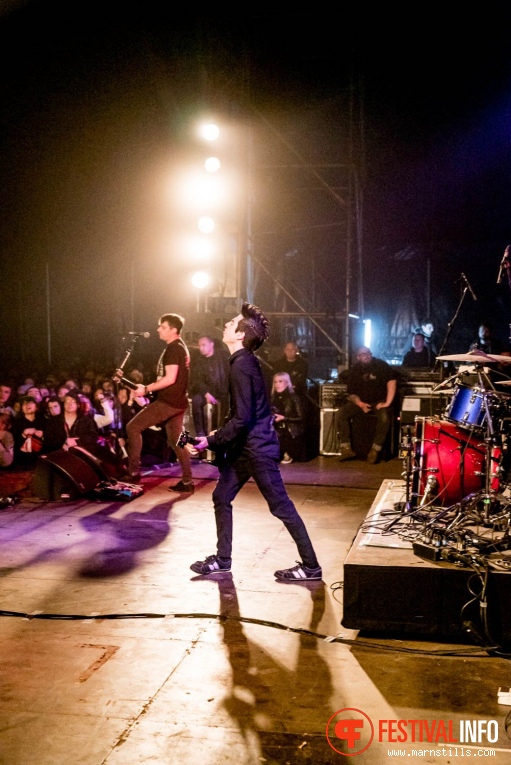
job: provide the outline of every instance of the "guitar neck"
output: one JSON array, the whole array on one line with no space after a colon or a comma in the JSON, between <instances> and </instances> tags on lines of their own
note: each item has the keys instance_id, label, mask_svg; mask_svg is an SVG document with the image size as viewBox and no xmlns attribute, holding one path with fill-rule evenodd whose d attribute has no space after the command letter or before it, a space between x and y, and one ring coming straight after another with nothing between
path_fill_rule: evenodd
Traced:
<instances>
[{"instance_id":1,"label":"guitar neck","mask_svg":"<svg viewBox=\"0 0 511 765\"><path fill-rule=\"evenodd\" d=\"M137 388L137 384L130 380L126 378L122 377L123 378L117 379L117 380L120 384L127 388L131 390L135 390Z\"/></svg>"}]
</instances>

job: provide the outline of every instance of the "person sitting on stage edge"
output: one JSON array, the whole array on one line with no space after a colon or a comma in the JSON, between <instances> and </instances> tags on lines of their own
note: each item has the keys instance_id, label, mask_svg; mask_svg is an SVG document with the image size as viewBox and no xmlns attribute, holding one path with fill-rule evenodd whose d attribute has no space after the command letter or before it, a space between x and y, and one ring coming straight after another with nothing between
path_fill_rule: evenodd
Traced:
<instances>
[{"instance_id":1,"label":"person sitting on stage edge","mask_svg":"<svg viewBox=\"0 0 511 765\"><path fill-rule=\"evenodd\" d=\"M191 570L203 576L231 571L233 520L232 503L244 485L252 477L268 504L271 513L282 522L295 542L302 562L292 568L275 571L276 581L300 583L322 579L322 572L304 523L286 491L279 468L280 447L274 427L266 386L260 363L255 354L269 335L269 323L260 308L244 302L240 314L225 324L223 339L230 352L229 384L231 412L230 419L212 435L199 438L195 444L199 451L207 449L224 452L225 457L220 468L220 476L213 493L217 536L217 553L191 564Z\"/></svg>"},{"instance_id":2,"label":"person sitting on stage edge","mask_svg":"<svg viewBox=\"0 0 511 765\"><path fill-rule=\"evenodd\" d=\"M288 373L278 373L274 375L271 396L271 406L274 417L274 424L281 448L281 462L286 465L292 461L305 461L305 418L301 398L295 392Z\"/></svg>"},{"instance_id":3,"label":"person sitting on stage edge","mask_svg":"<svg viewBox=\"0 0 511 765\"><path fill-rule=\"evenodd\" d=\"M219 414L218 418L220 422L227 413L228 397L228 378L229 366L228 355L224 348L217 349L212 338L206 335L198 338L198 347L200 355L191 364L191 379L190 392L192 400L192 413L196 435L201 436L207 435L207 424L205 420L205 405L210 404L219 408Z\"/></svg>"},{"instance_id":4,"label":"person sitting on stage edge","mask_svg":"<svg viewBox=\"0 0 511 765\"><path fill-rule=\"evenodd\" d=\"M188 405L188 392L190 361L190 354L180 334L184 325L184 318L177 314L170 313L160 316L157 330L160 338L167 344L157 363L156 380L148 385L137 384L134 395L138 397L157 392L157 398L145 407L127 423L126 429L127 437L127 450L129 458L129 472L123 479L130 482L140 482L140 462L143 443L142 432L148 428L164 422L166 431L168 445L174 448L178 441L182 432L184 415ZM189 494L193 494L194 488L192 477L190 452L186 449L177 449L176 453L182 469L182 479L168 490ZM117 373L120 380L123 376L122 370L118 368Z\"/></svg>"},{"instance_id":5,"label":"person sitting on stage edge","mask_svg":"<svg viewBox=\"0 0 511 765\"><path fill-rule=\"evenodd\" d=\"M428 369L432 369L435 363L435 359L430 350L425 343L425 336L420 332L415 332L412 342L412 348L405 354L402 365L403 367L417 369L417 368Z\"/></svg>"},{"instance_id":6,"label":"person sitting on stage edge","mask_svg":"<svg viewBox=\"0 0 511 765\"><path fill-rule=\"evenodd\" d=\"M391 423L391 406L395 398L397 383L392 367L382 360L372 356L370 349L366 347L359 347L356 356L357 361L349 371L347 377L347 389L348 401L342 405L338 413L338 417L340 440L340 462L357 456L351 447L350 430L350 424L353 417L361 411L365 415L372 414L377 416L376 430L373 443L366 460L371 464L377 463L379 459L381 450Z\"/></svg>"}]
</instances>

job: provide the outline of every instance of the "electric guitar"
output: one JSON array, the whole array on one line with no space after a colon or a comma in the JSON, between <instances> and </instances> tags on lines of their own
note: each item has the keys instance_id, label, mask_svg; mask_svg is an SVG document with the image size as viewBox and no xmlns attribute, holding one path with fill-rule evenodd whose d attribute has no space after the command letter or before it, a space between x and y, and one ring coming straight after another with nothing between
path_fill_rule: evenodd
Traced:
<instances>
[{"instance_id":1,"label":"electric guitar","mask_svg":"<svg viewBox=\"0 0 511 765\"><path fill-rule=\"evenodd\" d=\"M131 390L135 390L137 388L137 384L127 378L121 376L120 378L118 375L113 375L111 379L115 382L122 385L127 388ZM154 395L149 391L145 397L152 399Z\"/></svg>"},{"instance_id":2,"label":"electric guitar","mask_svg":"<svg viewBox=\"0 0 511 765\"><path fill-rule=\"evenodd\" d=\"M198 439L190 435L189 431L183 430L180 435L176 445L177 446L182 449L186 447L187 444L193 446L198 443ZM222 467L225 462L226 458L226 453L223 451L214 451L214 457L212 460L208 460L208 463L218 468Z\"/></svg>"},{"instance_id":3,"label":"electric guitar","mask_svg":"<svg viewBox=\"0 0 511 765\"><path fill-rule=\"evenodd\" d=\"M113 375L112 380L118 383L131 390L135 390L137 386L137 384L127 378L114 376Z\"/></svg>"}]
</instances>

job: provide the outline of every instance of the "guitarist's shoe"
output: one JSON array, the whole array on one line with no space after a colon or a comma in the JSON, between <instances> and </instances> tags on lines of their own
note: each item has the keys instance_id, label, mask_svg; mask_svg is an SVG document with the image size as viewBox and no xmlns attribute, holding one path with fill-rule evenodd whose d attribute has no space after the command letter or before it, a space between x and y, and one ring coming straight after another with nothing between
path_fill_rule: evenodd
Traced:
<instances>
[{"instance_id":1,"label":"guitarist's shoe","mask_svg":"<svg viewBox=\"0 0 511 765\"><path fill-rule=\"evenodd\" d=\"M168 490L180 493L194 494L194 483L185 483L184 484L182 480L173 486L168 487Z\"/></svg>"}]
</instances>

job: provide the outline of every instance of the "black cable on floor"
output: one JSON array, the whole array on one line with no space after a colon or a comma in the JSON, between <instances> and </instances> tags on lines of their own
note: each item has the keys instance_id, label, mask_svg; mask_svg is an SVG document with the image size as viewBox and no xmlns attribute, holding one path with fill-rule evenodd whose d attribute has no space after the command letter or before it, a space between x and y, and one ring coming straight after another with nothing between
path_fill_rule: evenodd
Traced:
<instances>
[{"instance_id":1,"label":"black cable on floor","mask_svg":"<svg viewBox=\"0 0 511 765\"><path fill-rule=\"evenodd\" d=\"M292 627L276 622L253 618L220 614L200 613L178 613L162 614L158 613L92 614L77 614L27 613L0 609L0 616L19 618L30 620L94 621L132 619L159 619L168 618L213 619L226 622L231 621L259 625L316 638L325 642L338 643L355 647L416 655L473 657L477 653L476 658L481 658L481 647L461 649L446 649L432 651L395 646L355 639L349 639L338 636L331 636L314 632L304 628Z\"/></svg>"}]
</instances>

